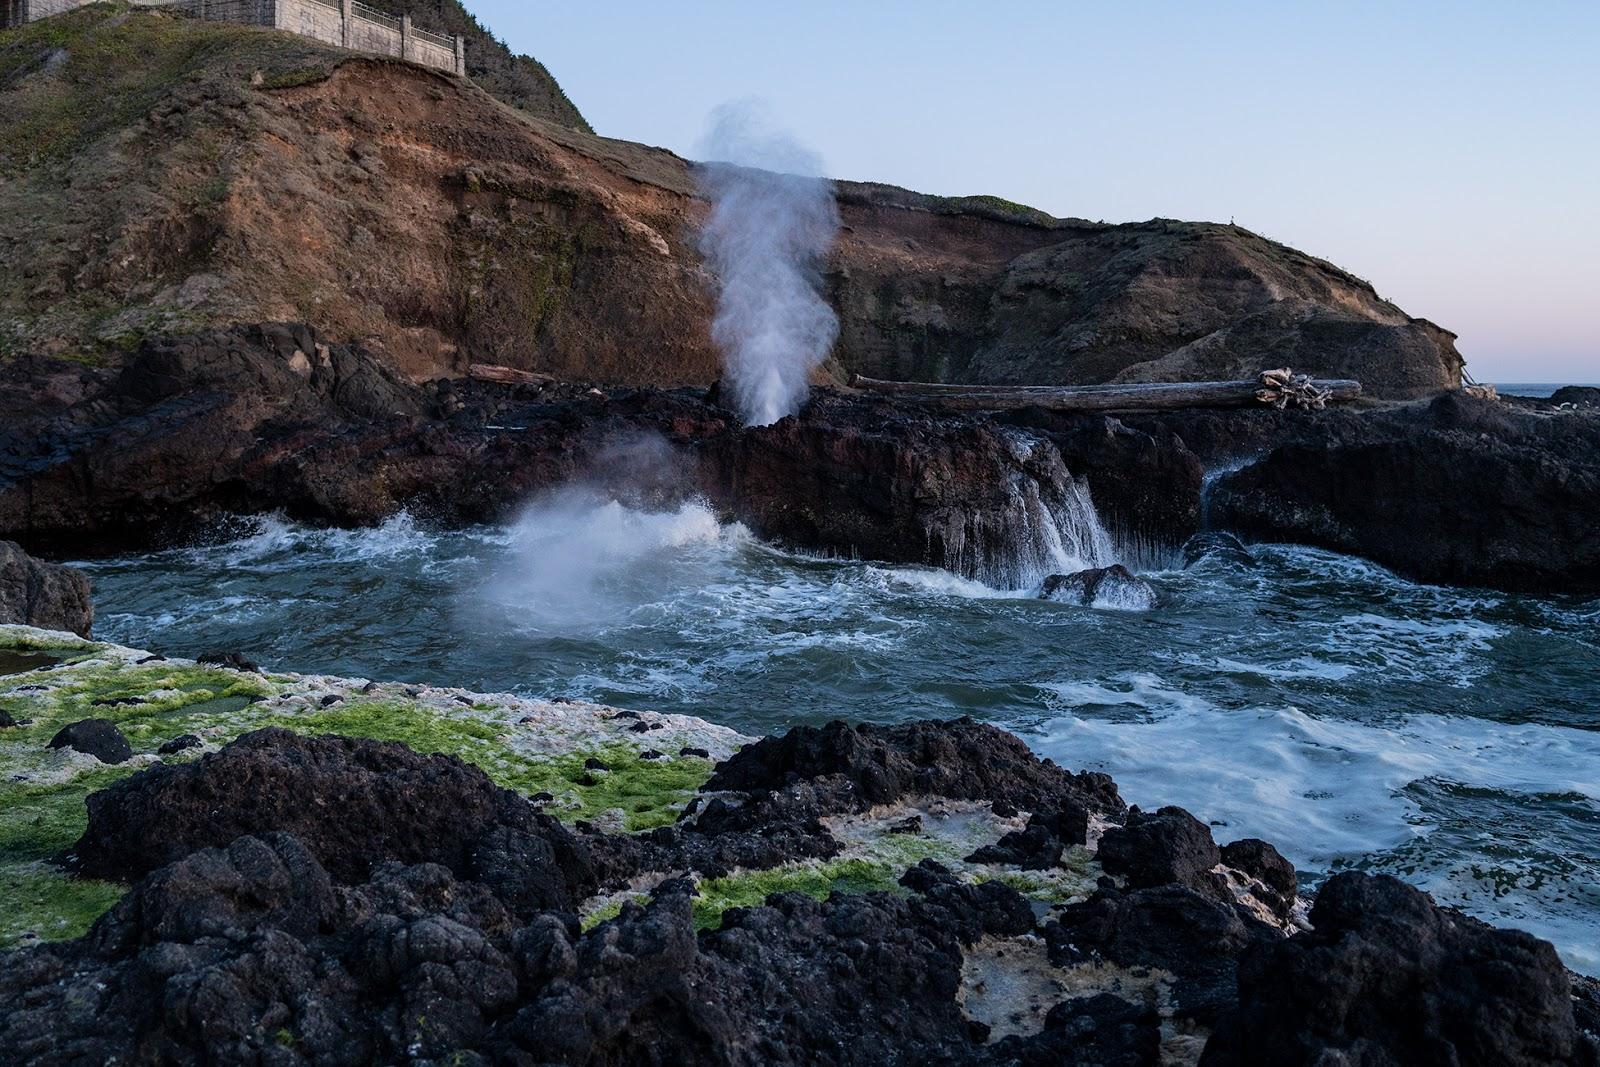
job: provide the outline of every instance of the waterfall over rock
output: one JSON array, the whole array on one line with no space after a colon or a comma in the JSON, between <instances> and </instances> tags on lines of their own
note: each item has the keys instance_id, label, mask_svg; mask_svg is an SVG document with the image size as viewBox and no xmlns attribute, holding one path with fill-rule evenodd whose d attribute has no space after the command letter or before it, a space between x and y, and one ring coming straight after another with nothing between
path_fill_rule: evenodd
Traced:
<instances>
[{"instance_id":1,"label":"waterfall over rock","mask_svg":"<svg viewBox=\"0 0 1600 1067\"><path fill-rule=\"evenodd\" d=\"M1016 465L1009 473L1001 506L985 512L966 512L958 524L945 530L945 566L997 588L1021 589L1039 585L1046 576L1106 566L1118 561L1118 550L1095 509L1086 480L1067 470L1053 444L1019 432L1006 438Z\"/></svg>"}]
</instances>

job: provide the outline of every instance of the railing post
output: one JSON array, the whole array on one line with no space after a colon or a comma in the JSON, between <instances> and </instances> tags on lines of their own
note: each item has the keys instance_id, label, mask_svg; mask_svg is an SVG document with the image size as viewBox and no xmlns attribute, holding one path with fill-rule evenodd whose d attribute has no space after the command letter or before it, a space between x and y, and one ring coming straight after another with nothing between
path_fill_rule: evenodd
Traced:
<instances>
[{"instance_id":1,"label":"railing post","mask_svg":"<svg viewBox=\"0 0 1600 1067\"><path fill-rule=\"evenodd\" d=\"M410 14L402 14L401 19L401 58L407 60L412 59L412 26Z\"/></svg>"},{"instance_id":2,"label":"railing post","mask_svg":"<svg viewBox=\"0 0 1600 1067\"><path fill-rule=\"evenodd\" d=\"M341 42L343 47L347 49L353 48L353 0L340 0L341 18Z\"/></svg>"},{"instance_id":3,"label":"railing post","mask_svg":"<svg viewBox=\"0 0 1600 1067\"><path fill-rule=\"evenodd\" d=\"M464 50L464 38L460 35L455 35L453 39L454 43L455 67L456 76L465 77L466 73Z\"/></svg>"}]
</instances>

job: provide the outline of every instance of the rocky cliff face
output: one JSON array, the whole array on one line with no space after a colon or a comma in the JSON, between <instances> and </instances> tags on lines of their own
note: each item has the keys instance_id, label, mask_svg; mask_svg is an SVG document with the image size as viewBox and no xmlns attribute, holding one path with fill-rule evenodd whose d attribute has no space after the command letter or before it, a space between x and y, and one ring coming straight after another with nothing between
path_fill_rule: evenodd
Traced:
<instances>
[{"instance_id":1,"label":"rocky cliff face","mask_svg":"<svg viewBox=\"0 0 1600 1067\"><path fill-rule=\"evenodd\" d=\"M362 339L391 366L414 377L449 376L480 360L618 384L710 384L719 370L708 327L712 307L692 235L703 213L689 163L667 152L585 134L558 108L549 122L503 106L477 85L389 61L357 59L297 37L111 7L88 9L7 35L0 46L0 249L23 268L0 281L4 350L115 362L148 332L231 322L312 321L336 340ZM848 182L838 187L843 225L826 278L842 322L834 369L885 377L1040 383L1231 377L1286 363L1317 374L1360 377L1374 396L1408 396L1457 385L1461 363L1448 332L1407 315L1337 268L1234 227L1161 221L1119 226L1057 219L991 198L945 199Z\"/></svg>"}]
</instances>

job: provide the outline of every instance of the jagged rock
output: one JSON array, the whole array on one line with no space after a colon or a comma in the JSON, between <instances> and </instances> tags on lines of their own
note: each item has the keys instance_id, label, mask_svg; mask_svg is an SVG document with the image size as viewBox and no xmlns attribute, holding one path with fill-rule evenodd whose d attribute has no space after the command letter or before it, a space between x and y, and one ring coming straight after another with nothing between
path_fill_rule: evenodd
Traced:
<instances>
[{"instance_id":1,"label":"jagged rock","mask_svg":"<svg viewBox=\"0 0 1600 1067\"><path fill-rule=\"evenodd\" d=\"M84 637L90 636L93 614L89 581L80 571L34 559L13 542L0 540L0 623L24 624L50 630L69 631Z\"/></svg>"},{"instance_id":2,"label":"jagged rock","mask_svg":"<svg viewBox=\"0 0 1600 1067\"><path fill-rule=\"evenodd\" d=\"M1077 605L1128 610L1148 610L1156 606L1158 598L1154 587L1118 563L1108 567L1087 569L1067 575L1049 575L1044 581L1039 595L1043 598Z\"/></svg>"},{"instance_id":3,"label":"jagged rock","mask_svg":"<svg viewBox=\"0 0 1600 1067\"><path fill-rule=\"evenodd\" d=\"M568 907L595 887L582 845L554 819L538 813L523 797L494 785L482 771L451 756L418 754L400 744L338 737L303 737L279 728L249 733L215 753L182 765L157 765L88 797L89 826L72 851L75 866L84 875L128 881L201 848L224 846L240 836L281 831L295 834L338 881L358 883L380 862L435 862L463 875L493 878L486 868L501 863L500 877L518 882L517 902L528 907Z\"/></svg>"},{"instance_id":4,"label":"jagged rock","mask_svg":"<svg viewBox=\"0 0 1600 1067\"><path fill-rule=\"evenodd\" d=\"M1219 480L1212 501L1213 520L1254 539L1297 542L1365 556L1408 576L1426 581L1538 592L1593 593L1600 590L1600 542L1592 516L1600 513L1600 420L1586 414L1542 419L1494 402L1449 393L1427 408L1429 424L1404 434L1370 434L1344 443L1286 443L1269 451L1261 460Z\"/></svg>"},{"instance_id":5,"label":"jagged rock","mask_svg":"<svg viewBox=\"0 0 1600 1067\"><path fill-rule=\"evenodd\" d=\"M1102 961L1129 968L1158 968L1173 975L1172 996L1176 1015L1209 1025L1235 1004L1240 955L1254 943L1282 939L1278 929L1248 919L1237 909L1182 885L1170 884L1121 892L1104 888L1082 903L1065 906L1044 929L1051 962L1062 967Z\"/></svg>"},{"instance_id":6,"label":"jagged rock","mask_svg":"<svg viewBox=\"0 0 1600 1067\"><path fill-rule=\"evenodd\" d=\"M1552 946L1521 931L1500 930L1434 904L1429 896L1391 877L1348 872L1333 876L1321 889L1311 913L1312 931L1286 940L1252 946L1240 969L1238 1008L1227 1015L1208 1044L1202 1062L1205 1067L1252 1064L1290 1067L1338 1062L1400 1067L1441 1067L1460 1064L1549 1065L1593 1062L1597 1047L1580 1037L1575 1021L1571 983Z\"/></svg>"},{"instance_id":7,"label":"jagged rock","mask_svg":"<svg viewBox=\"0 0 1600 1067\"><path fill-rule=\"evenodd\" d=\"M398 745L260 731L184 767L158 767L90 797L91 825L78 851L119 872L167 854L85 937L0 955L0 1049L18 1062L367 1062L845 1064L1147 1064L1216 1027L1207 1062L1595 1063L1579 1029L1600 1020L1593 984L1570 985L1549 944L1468 920L1391 881L1340 874L1323 888L1309 932L1294 936L1215 895L1217 858L1282 894L1292 892L1293 870L1269 845L1248 839L1217 850L1206 828L1180 809L1133 812L1101 837L1101 862L1131 888L1103 887L1038 928L1033 905L999 879L972 884L931 860L906 870L897 893L773 894L763 906L722 911L719 927L696 932L689 870L775 864L839 848L817 817L911 794L1027 805L1035 813L1013 848L1036 856L1036 838L1082 842L1092 798L1100 815L1119 816L1110 782L1063 772L968 720L895 727L796 729L778 743L758 742L722 766L730 781L691 818L644 834L574 835L456 759L418 755ZM1040 1031L989 1041L990 1029L962 1012L966 963L998 941L1039 947L1040 965L1066 969ZM571 909L576 897L654 873L653 897L584 932Z\"/></svg>"},{"instance_id":8,"label":"jagged rock","mask_svg":"<svg viewBox=\"0 0 1600 1067\"><path fill-rule=\"evenodd\" d=\"M1124 807L1109 776L1094 772L1072 773L1034 755L1019 738L986 724L962 718L890 725L830 723L822 727L797 726L782 736L764 738L721 763L704 788L708 790L775 791L801 782L814 788L822 812L848 811L892 802L904 796L928 794L957 799L1003 800L1029 811L1072 804L1097 812L1120 813Z\"/></svg>"},{"instance_id":9,"label":"jagged rock","mask_svg":"<svg viewBox=\"0 0 1600 1067\"><path fill-rule=\"evenodd\" d=\"M1241 872L1260 883L1264 890L1257 890L1255 895L1281 919L1288 919L1298 897L1298 881L1294 867L1273 845L1259 839L1247 838L1222 846L1221 859L1224 864Z\"/></svg>"},{"instance_id":10,"label":"jagged rock","mask_svg":"<svg viewBox=\"0 0 1600 1067\"><path fill-rule=\"evenodd\" d=\"M1160 1015L1150 1003L1135 1003L1109 992L1059 1002L1047 1012L1042 1034L1030 1040L1010 1036L996 1044L998 1062L1016 1063L1022 1067L1152 1067L1163 1062L1161 1056L1162 1036Z\"/></svg>"},{"instance_id":11,"label":"jagged rock","mask_svg":"<svg viewBox=\"0 0 1600 1067\"><path fill-rule=\"evenodd\" d=\"M1066 847L1086 844L1089 819L1089 812L1080 805L1069 804L1058 810L1032 813L1023 831L1008 832L995 844L983 846L967 857L967 862L1012 864L1024 869L1041 870L1057 866Z\"/></svg>"},{"instance_id":12,"label":"jagged rock","mask_svg":"<svg viewBox=\"0 0 1600 1067\"><path fill-rule=\"evenodd\" d=\"M1123 826L1107 828L1100 840L1097 855L1104 869L1110 874L1123 876L1130 887L1141 888L1175 884L1184 885L1224 900L1232 899L1213 870L1222 860L1221 850L1215 844L1209 828L1184 809L1168 805L1151 814L1131 808Z\"/></svg>"},{"instance_id":13,"label":"jagged rock","mask_svg":"<svg viewBox=\"0 0 1600 1067\"><path fill-rule=\"evenodd\" d=\"M128 740L113 722L103 719L86 719L69 724L63 728L52 738L47 747L51 749L67 748L93 756L101 762L109 764L120 764L132 758L133 752Z\"/></svg>"},{"instance_id":14,"label":"jagged rock","mask_svg":"<svg viewBox=\"0 0 1600 1067\"><path fill-rule=\"evenodd\" d=\"M983 1027L966 1021L955 1000L964 945L1033 923L1030 909L1014 891L997 883L971 887L935 876L925 895L846 895L824 902L783 893L763 907L731 910L718 930L694 933L688 882L663 883L647 908L629 904L617 918L581 935L572 917L544 911L519 925L496 896L436 865L380 864L362 884L340 888L293 835L274 834L197 852L148 876L81 941L37 946L3 957L0 991L0 1045L23 1062L137 1061L139 1049L160 1049L167 1060L271 1061L280 1047L312 1062L350 1065L465 1055L472 1062L795 1064L984 1061Z\"/></svg>"}]
</instances>

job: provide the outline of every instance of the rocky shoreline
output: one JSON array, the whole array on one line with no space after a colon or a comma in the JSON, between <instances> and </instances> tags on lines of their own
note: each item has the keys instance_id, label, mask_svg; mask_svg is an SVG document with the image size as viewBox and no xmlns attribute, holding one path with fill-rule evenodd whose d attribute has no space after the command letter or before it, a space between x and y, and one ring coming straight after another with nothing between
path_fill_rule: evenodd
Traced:
<instances>
[{"instance_id":1,"label":"rocky shoreline","mask_svg":"<svg viewBox=\"0 0 1600 1067\"><path fill-rule=\"evenodd\" d=\"M148 338L120 369L96 370L57 360L27 357L0 365L0 534L36 552L97 554L212 535L239 514L279 511L299 520L337 525L372 525L403 510L444 526L502 521L538 491L577 480L592 480L631 503L665 505L697 496L765 538L818 552L931 565L1012 586L1043 514L1091 501L1125 564L1170 564L1190 537L1213 528L1260 540L1297 542L1360 555L1417 580L1533 592L1591 594L1600 589L1600 413L1587 406L1444 393L1431 400L1375 403L1321 412L1200 410L1113 416L1021 411L995 415L946 415L908 403L821 390L798 416L761 429L742 428L711 391L600 388L568 383L512 385L461 378L414 385L359 346L334 345L303 324L271 324Z\"/></svg>"},{"instance_id":2,"label":"rocky shoreline","mask_svg":"<svg viewBox=\"0 0 1600 1067\"><path fill-rule=\"evenodd\" d=\"M413 685L259 672L236 657L195 664L22 626L0 630L10 661L0 694L14 725L0 730L7 826L0 838L0 891L34 920L0 928L13 951L0 957L0 1043L18 1062L503 1063L1322 1063L1600 1063L1600 984L1565 971L1549 943L1471 919L1386 876L1339 873L1303 897L1292 867L1265 841L1214 842L1209 827L1180 808L1127 809L1110 778L1039 761L1017 737L970 720L794 729L759 741L692 718ZM113 763L50 739L87 717L125 740L131 753Z\"/></svg>"}]
</instances>

